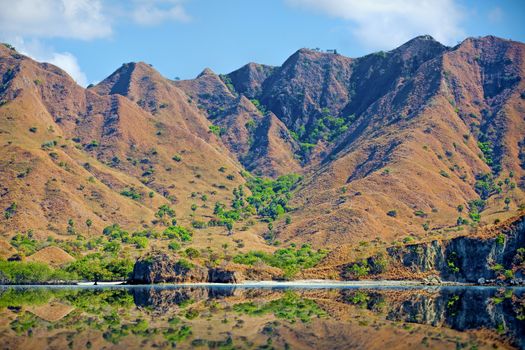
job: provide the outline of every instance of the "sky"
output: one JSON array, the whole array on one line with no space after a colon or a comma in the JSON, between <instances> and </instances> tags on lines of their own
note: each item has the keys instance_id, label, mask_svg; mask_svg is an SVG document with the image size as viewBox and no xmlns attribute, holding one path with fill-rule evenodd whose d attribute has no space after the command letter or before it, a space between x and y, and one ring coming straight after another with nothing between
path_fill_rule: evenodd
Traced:
<instances>
[{"instance_id":1,"label":"sky","mask_svg":"<svg viewBox=\"0 0 525 350\"><path fill-rule=\"evenodd\" d=\"M196 76L207 66L217 73L228 73L250 62L279 65L300 48L336 49L345 56L356 57L380 50L388 51L419 35L429 34L444 44L453 46L467 37L490 35L525 42L525 0L261 0L0 0L0 41L12 44L19 51L39 61L53 63L68 72L82 86L101 81L124 63L135 61L146 61L168 78L190 79Z\"/></svg>"}]
</instances>

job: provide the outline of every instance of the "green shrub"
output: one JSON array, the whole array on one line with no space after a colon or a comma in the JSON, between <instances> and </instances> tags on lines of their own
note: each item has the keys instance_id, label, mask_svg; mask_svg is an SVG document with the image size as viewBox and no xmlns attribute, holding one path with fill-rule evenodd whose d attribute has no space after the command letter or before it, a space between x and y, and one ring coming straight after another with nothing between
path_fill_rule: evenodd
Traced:
<instances>
[{"instance_id":1,"label":"green shrub","mask_svg":"<svg viewBox=\"0 0 525 350\"><path fill-rule=\"evenodd\" d=\"M355 278L359 278L364 277L368 275L370 271L370 269L366 260L363 260L363 261L351 264L347 269L348 272L352 274Z\"/></svg>"},{"instance_id":2,"label":"green shrub","mask_svg":"<svg viewBox=\"0 0 525 350\"><path fill-rule=\"evenodd\" d=\"M298 182L303 178L300 175L294 174L279 176L276 180L259 178L251 178L248 180L247 187L251 190L252 194L251 196L247 197L246 201L253 206L259 215L270 218L274 220L289 210L287 204L291 196L291 191L296 187Z\"/></svg>"},{"instance_id":3,"label":"green shrub","mask_svg":"<svg viewBox=\"0 0 525 350\"><path fill-rule=\"evenodd\" d=\"M67 272L74 273L82 279L92 281L104 281L127 280L133 269L134 263L129 259L120 259L103 256L102 254L98 253L89 254L69 264L65 269Z\"/></svg>"},{"instance_id":4,"label":"green shrub","mask_svg":"<svg viewBox=\"0 0 525 350\"><path fill-rule=\"evenodd\" d=\"M200 253L197 249L190 247L186 249L185 248L185 253L187 257L193 260L194 259L200 257Z\"/></svg>"},{"instance_id":5,"label":"green shrub","mask_svg":"<svg viewBox=\"0 0 525 350\"><path fill-rule=\"evenodd\" d=\"M387 212L387 215L391 217L396 217L397 215L397 211L395 210L391 210Z\"/></svg>"},{"instance_id":6,"label":"green shrub","mask_svg":"<svg viewBox=\"0 0 525 350\"><path fill-rule=\"evenodd\" d=\"M226 129L220 127L215 125L210 125L209 127L209 131L217 136L219 136L223 135L226 131Z\"/></svg>"},{"instance_id":7,"label":"green shrub","mask_svg":"<svg viewBox=\"0 0 525 350\"><path fill-rule=\"evenodd\" d=\"M186 260L181 258L177 263L179 266L187 270L191 270L194 266L192 263Z\"/></svg>"},{"instance_id":8,"label":"green shrub","mask_svg":"<svg viewBox=\"0 0 525 350\"><path fill-rule=\"evenodd\" d=\"M175 241L173 241L168 244L168 248L175 251L179 250L181 247L179 243Z\"/></svg>"},{"instance_id":9,"label":"green shrub","mask_svg":"<svg viewBox=\"0 0 525 350\"><path fill-rule=\"evenodd\" d=\"M9 207L7 207L4 211L4 217L5 219L9 219L13 217L16 213L18 208L18 206L16 202L12 202Z\"/></svg>"},{"instance_id":10,"label":"green shrub","mask_svg":"<svg viewBox=\"0 0 525 350\"><path fill-rule=\"evenodd\" d=\"M0 260L0 283L17 284L40 283L55 280L68 280L75 279L76 275L59 270L55 270L45 264L36 262L25 262L15 261L9 262Z\"/></svg>"},{"instance_id":11,"label":"green shrub","mask_svg":"<svg viewBox=\"0 0 525 350\"><path fill-rule=\"evenodd\" d=\"M414 212L414 215L420 217L427 217L427 215L424 211L420 210L418 210Z\"/></svg>"},{"instance_id":12,"label":"green shrub","mask_svg":"<svg viewBox=\"0 0 525 350\"><path fill-rule=\"evenodd\" d=\"M127 188L121 191L120 194L127 197L137 200L141 199L142 196L135 188L131 187L132 188Z\"/></svg>"},{"instance_id":13,"label":"green shrub","mask_svg":"<svg viewBox=\"0 0 525 350\"><path fill-rule=\"evenodd\" d=\"M38 246L38 242L34 239L32 237L32 233L30 232L27 234L21 234L19 233L14 236L11 240L11 245L15 247L19 251L23 253L25 254L23 255L30 255L36 252L37 246Z\"/></svg>"},{"instance_id":14,"label":"green shrub","mask_svg":"<svg viewBox=\"0 0 525 350\"><path fill-rule=\"evenodd\" d=\"M117 224L113 224L109 226L108 226L103 229L103 235L107 236L110 241L118 240L125 243L129 242L130 236L129 232L123 229Z\"/></svg>"},{"instance_id":15,"label":"green shrub","mask_svg":"<svg viewBox=\"0 0 525 350\"><path fill-rule=\"evenodd\" d=\"M201 221L197 220L193 220L192 223L192 227L196 229L203 229L207 227L208 226L206 222Z\"/></svg>"},{"instance_id":16,"label":"green shrub","mask_svg":"<svg viewBox=\"0 0 525 350\"><path fill-rule=\"evenodd\" d=\"M442 170L439 171L440 175L446 178L450 178L450 176L446 171Z\"/></svg>"},{"instance_id":17,"label":"green shrub","mask_svg":"<svg viewBox=\"0 0 525 350\"><path fill-rule=\"evenodd\" d=\"M169 239L176 239L182 242L186 242L191 241L193 234L190 230L181 226L170 226L163 231L163 236Z\"/></svg>"},{"instance_id":18,"label":"green shrub","mask_svg":"<svg viewBox=\"0 0 525 350\"><path fill-rule=\"evenodd\" d=\"M175 211L166 204L164 204L159 207L157 212L156 212L155 216L162 219L163 218L166 216L171 218L175 217Z\"/></svg>"},{"instance_id":19,"label":"green shrub","mask_svg":"<svg viewBox=\"0 0 525 350\"><path fill-rule=\"evenodd\" d=\"M268 265L280 268L284 271L287 277L291 277L297 272L302 269L314 267L316 265L326 256L327 251L323 250L313 250L310 245L304 244L301 248L297 249L293 247L278 249L272 254L259 251L251 251L247 253L238 255L234 257L233 261L240 264L249 265L253 265L258 262L262 262Z\"/></svg>"},{"instance_id":20,"label":"green shrub","mask_svg":"<svg viewBox=\"0 0 525 350\"><path fill-rule=\"evenodd\" d=\"M131 243L135 244L135 247L139 249L142 249L147 247L149 242L147 238L145 237L134 237L131 241Z\"/></svg>"}]
</instances>

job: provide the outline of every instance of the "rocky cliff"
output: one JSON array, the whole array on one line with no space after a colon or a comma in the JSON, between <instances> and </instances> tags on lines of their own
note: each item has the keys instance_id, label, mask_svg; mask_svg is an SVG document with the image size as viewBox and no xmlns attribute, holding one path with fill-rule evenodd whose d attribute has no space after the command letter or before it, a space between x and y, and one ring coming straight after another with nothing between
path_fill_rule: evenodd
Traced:
<instances>
[{"instance_id":1,"label":"rocky cliff","mask_svg":"<svg viewBox=\"0 0 525 350\"><path fill-rule=\"evenodd\" d=\"M237 283L242 282L243 278L242 273L222 268L215 268L213 267L207 268L191 263L186 260L177 258L164 253L153 253L137 260L134 266L132 274L128 283L136 284L173 283Z\"/></svg>"},{"instance_id":2,"label":"rocky cliff","mask_svg":"<svg viewBox=\"0 0 525 350\"><path fill-rule=\"evenodd\" d=\"M373 275L388 274L388 270L405 271L408 275L420 277L437 273L443 281L481 283L504 281L513 284L521 283L525 272L525 215L501 225L498 229L494 229L489 232L482 232L478 235L457 237L449 240L435 240L423 243L391 247L386 249L386 260L384 255L374 256L360 262L348 264L343 267L343 276L347 278L354 278L359 271L366 271ZM381 269L376 268L380 261ZM402 274L397 276L401 278Z\"/></svg>"}]
</instances>

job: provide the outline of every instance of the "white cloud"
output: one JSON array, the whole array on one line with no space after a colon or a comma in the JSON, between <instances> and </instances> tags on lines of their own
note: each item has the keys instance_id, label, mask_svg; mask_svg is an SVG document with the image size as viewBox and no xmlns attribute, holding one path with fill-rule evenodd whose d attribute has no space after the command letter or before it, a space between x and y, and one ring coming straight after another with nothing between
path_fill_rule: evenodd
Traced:
<instances>
[{"instance_id":1,"label":"white cloud","mask_svg":"<svg viewBox=\"0 0 525 350\"><path fill-rule=\"evenodd\" d=\"M86 40L111 36L112 30L108 18L104 15L101 0L0 0L0 20L0 32L10 34L35 37L61 37L82 39Z\"/></svg>"},{"instance_id":2,"label":"white cloud","mask_svg":"<svg viewBox=\"0 0 525 350\"><path fill-rule=\"evenodd\" d=\"M418 35L429 34L439 41L446 44L454 44L465 35L460 25L462 17L460 7L452 0L321 0L284 0L290 5L311 10L323 12L331 16L341 18L352 22L351 30L352 34L368 47L376 49L388 49L399 45Z\"/></svg>"},{"instance_id":3,"label":"white cloud","mask_svg":"<svg viewBox=\"0 0 525 350\"><path fill-rule=\"evenodd\" d=\"M190 16L186 12L180 0L135 0L135 5L131 15L132 19L139 24L144 25L157 25L163 22L172 20L175 21L186 22L190 20Z\"/></svg>"},{"instance_id":4,"label":"white cloud","mask_svg":"<svg viewBox=\"0 0 525 350\"><path fill-rule=\"evenodd\" d=\"M37 60L51 63L56 65L68 72L78 84L85 86L87 82L86 74L82 71L75 56L69 52L58 52L51 47L43 43L47 40L56 37L85 40L90 40L110 37L112 33L112 24L116 21L132 21L144 25L156 25L168 20L179 21L189 21L190 17L186 12L183 6L184 0L134 0L121 4L106 0L0 0L0 40L14 45L20 52Z\"/></svg>"},{"instance_id":5,"label":"white cloud","mask_svg":"<svg viewBox=\"0 0 525 350\"><path fill-rule=\"evenodd\" d=\"M50 59L46 59L46 61L59 67L66 71L78 84L85 87L87 84L87 78L85 73L81 70L79 65L75 56L68 52L56 53L58 52L53 52Z\"/></svg>"},{"instance_id":6,"label":"white cloud","mask_svg":"<svg viewBox=\"0 0 525 350\"><path fill-rule=\"evenodd\" d=\"M87 78L85 73L81 69L75 56L68 52L56 52L53 48L43 45L41 41L37 39L34 39L27 41L20 37L12 37L5 41L13 44L18 51L23 54L29 56L38 61L51 63L59 67L65 71L80 85L85 87L87 84Z\"/></svg>"}]
</instances>

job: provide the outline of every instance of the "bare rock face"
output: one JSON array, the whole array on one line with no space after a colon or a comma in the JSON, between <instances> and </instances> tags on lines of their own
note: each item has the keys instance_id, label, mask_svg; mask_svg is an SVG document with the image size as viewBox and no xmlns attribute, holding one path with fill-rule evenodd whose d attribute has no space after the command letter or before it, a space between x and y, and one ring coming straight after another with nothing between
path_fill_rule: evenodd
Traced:
<instances>
[{"instance_id":1,"label":"bare rock face","mask_svg":"<svg viewBox=\"0 0 525 350\"><path fill-rule=\"evenodd\" d=\"M525 247L525 216L522 216L509 227L502 228L498 236L488 238L478 237L459 237L446 241L436 241L399 247L394 247L387 249L390 258L397 264L415 272L437 271L445 281L466 282L483 284L487 281L495 279L501 271L506 270L512 271L518 278L523 275L522 265L516 266L515 262L518 255L518 249Z\"/></svg>"},{"instance_id":2,"label":"bare rock face","mask_svg":"<svg viewBox=\"0 0 525 350\"><path fill-rule=\"evenodd\" d=\"M135 263L130 283L137 284L168 283L201 282L206 282L208 277L206 269L201 267L182 262L164 253L152 255L141 258Z\"/></svg>"},{"instance_id":3,"label":"bare rock face","mask_svg":"<svg viewBox=\"0 0 525 350\"><path fill-rule=\"evenodd\" d=\"M137 260L134 266L133 272L129 282L133 284L175 283L209 282L212 283L242 283L243 277L240 272L223 268L207 268L186 262L164 253L154 253Z\"/></svg>"},{"instance_id":4,"label":"bare rock face","mask_svg":"<svg viewBox=\"0 0 525 350\"><path fill-rule=\"evenodd\" d=\"M239 283L243 281L243 277L241 273L236 271L223 269L224 268L210 268L208 271L208 282L215 283Z\"/></svg>"}]
</instances>

